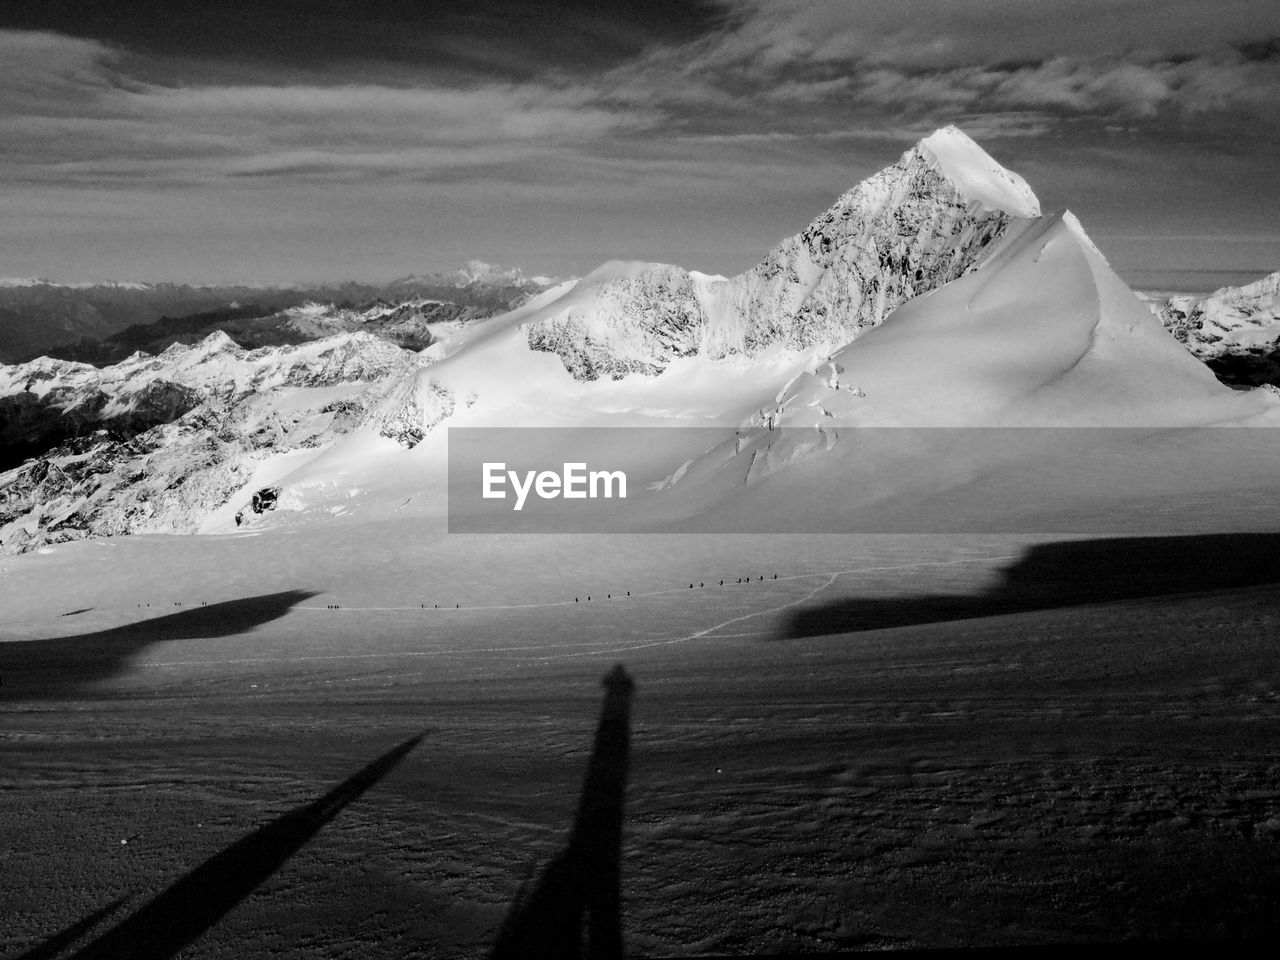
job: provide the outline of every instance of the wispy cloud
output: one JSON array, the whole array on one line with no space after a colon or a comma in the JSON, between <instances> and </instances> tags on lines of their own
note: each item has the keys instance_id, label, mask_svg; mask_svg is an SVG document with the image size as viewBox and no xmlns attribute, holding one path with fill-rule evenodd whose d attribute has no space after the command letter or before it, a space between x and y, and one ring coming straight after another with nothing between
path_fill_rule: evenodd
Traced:
<instances>
[{"instance_id":1,"label":"wispy cloud","mask_svg":"<svg viewBox=\"0 0 1280 960\"><path fill-rule=\"evenodd\" d=\"M1085 59L1061 57L1034 64L1009 67L970 67L920 72L876 68L861 74L853 89L860 100L886 106L984 108L993 111L1038 109L1097 118L1152 118L1164 113L1188 117L1212 112L1235 111L1264 118L1275 117L1280 109L1280 62L1253 62L1233 50L1194 57L1156 57L1145 55Z\"/></svg>"},{"instance_id":2,"label":"wispy cloud","mask_svg":"<svg viewBox=\"0 0 1280 960\"><path fill-rule=\"evenodd\" d=\"M656 114L634 106L604 105L592 89L571 84L495 83L464 86L293 83L189 86L144 81L129 73L120 52L99 43L52 35L0 31L0 156L9 178L74 180L77 176L203 178L268 171L299 174L403 170L417 175L437 162L482 164L525 157L567 155L602 138L642 130L656 122Z\"/></svg>"},{"instance_id":3,"label":"wispy cloud","mask_svg":"<svg viewBox=\"0 0 1280 960\"><path fill-rule=\"evenodd\" d=\"M886 109L906 110L911 118L946 117L950 111L978 115L1020 114L1030 110L1100 120L1234 114L1271 121L1280 111L1280 59L1269 46L1226 41L1262 17L1257 3L1224 3L1212 18L1183 0L1154 20L1146 3L1085 1L1084 11L1071 4L1028 4L1006 0L978 0L963 4L916 0L851 4L822 0L729 0L735 13L722 28L678 47L659 47L613 72L611 94L623 102L642 104L689 118L716 105L739 122L755 120L793 130L808 128L817 135L837 117L880 124ZM1139 13L1146 17L1146 32L1135 29ZM1280 34L1280 16L1272 15L1275 30Z\"/></svg>"}]
</instances>

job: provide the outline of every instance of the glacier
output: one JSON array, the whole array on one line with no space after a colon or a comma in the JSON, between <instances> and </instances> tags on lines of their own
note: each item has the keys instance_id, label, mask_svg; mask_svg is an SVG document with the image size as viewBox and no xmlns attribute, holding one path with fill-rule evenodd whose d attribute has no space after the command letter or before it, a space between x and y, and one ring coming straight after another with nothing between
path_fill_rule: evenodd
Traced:
<instances>
[{"instance_id":1,"label":"glacier","mask_svg":"<svg viewBox=\"0 0 1280 960\"><path fill-rule=\"evenodd\" d=\"M299 346L243 351L223 335L102 368L45 359L0 370L0 401L54 410L74 427L64 443L0 474L0 548L12 554L67 540L146 532L233 533L238 512L252 528L318 522L352 513L441 521L446 513L447 427L699 426L720 430L723 441L692 452L677 442L639 452L665 481L646 493L656 516L679 517L701 510L817 517L839 529L840 517L894 481L856 455L859 427L1139 427L1175 431L1213 425L1280 426L1280 394L1266 390L1232 391L1187 353L1115 273L1072 213L1043 214L1029 186L951 126L927 137L887 168L851 188L801 233L778 244L757 265L730 279L663 264L611 261L579 280L561 281L492 318L442 317L424 350L408 350L366 332L370 317L343 316L319 307L293 308L292 322L345 331ZM257 516L242 509L266 485L282 490L274 512ZM426 301L376 307L378 318L423 314ZM467 268L480 281L495 272L479 263ZM912 463L902 469L938 473L938 464Z\"/></svg>"}]
</instances>

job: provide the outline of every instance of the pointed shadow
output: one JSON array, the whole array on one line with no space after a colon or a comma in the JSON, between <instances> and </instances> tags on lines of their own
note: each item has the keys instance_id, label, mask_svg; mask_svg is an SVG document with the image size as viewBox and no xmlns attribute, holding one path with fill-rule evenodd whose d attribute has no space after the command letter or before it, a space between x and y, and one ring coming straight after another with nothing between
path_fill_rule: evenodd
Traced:
<instances>
[{"instance_id":1,"label":"pointed shadow","mask_svg":"<svg viewBox=\"0 0 1280 960\"><path fill-rule=\"evenodd\" d=\"M154 644L175 640L207 639L237 635L286 615L296 605L316 595L313 591L293 590L195 607L112 629L54 639L0 643L0 699L50 699L75 693L94 683L123 673L132 657Z\"/></svg>"},{"instance_id":2,"label":"pointed shadow","mask_svg":"<svg viewBox=\"0 0 1280 960\"><path fill-rule=\"evenodd\" d=\"M89 914L30 950L13 959L16 960L54 960L73 944L87 935L104 920L122 906L130 898L126 895Z\"/></svg>"},{"instance_id":3,"label":"pointed shadow","mask_svg":"<svg viewBox=\"0 0 1280 960\"><path fill-rule=\"evenodd\" d=\"M312 803L289 812L247 836L198 866L112 929L71 956L73 960L168 960L187 947L247 897L334 817L382 779L426 736L422 733L397 746ZM53 957L119 904L119 900L23 955L23 960Z\"/></svg>"},{"instance_id":4,"label":"pointed shadow","mask_svg":"<svg viewBox=\"0 0 1280 960\"><path fill-rule=\"evenodd\" d=\"M621 960L623 949L620 903L621 832L626 777L629 764L630 712L634 681L620 664L603 679L606 692L569 845L548 864L533 889L521 888L499 931L491 957L495 960L573 960L584 957L599 960Z\"/></svg>"},{"instance_id":5,"label":"pointed shadow","mask_svg":"<svg viewBox=\"0 0 1280 960\"><path fill-rule=\"evenodd\" d=\"M969 596L916 595L887 598L855 598L796 610L790 615L780 634L782 640L968 619L1110 601L1131 600L1202 591L1280 583L1280 533L1257 533L1115 538L1035 544L1002 573L1002 582L981 594Z\"/></svg>"}]
</instances>

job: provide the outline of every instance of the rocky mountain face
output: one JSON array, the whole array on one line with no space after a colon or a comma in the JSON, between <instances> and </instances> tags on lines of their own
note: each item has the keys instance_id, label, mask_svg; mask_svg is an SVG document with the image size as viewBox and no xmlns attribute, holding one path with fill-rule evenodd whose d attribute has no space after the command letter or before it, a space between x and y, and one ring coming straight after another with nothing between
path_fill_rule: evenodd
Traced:
<instances>
[{"instance_id":1,"label":"rocky mountain face","mask_svg":"<svg viewBox=\"0 0 1280 960\"><path fill-rule=\"evenodd\" d=\"M300 345L245 351L220 332L192 347L174 345L157 357L139 354L106 369L46 358L0 369L0 436L12 462L15 450L40 449L39 455L3 465L0 475L0 550L10 554L66 540L141 532L194 532L201 521L250 481L260 463L273 455L323 446L360 425L381 420L391 389L424 363L418 355L368 333L356 331Z\"/></svg>"},{"instance_id":2,"label":"rocky mountain face","mask_svg":"<svg viewBox=\"0 0 1280 960\"><path fill-rule=\"evenodd\" d=\"M667 265L654 265L601 283L583 308L536 320L526 328L531 349L557 353L577 380L660 373L674 358L702 353L713 357L756 354L777 342L798 350L820 343L842 344L878 323L900 303L936 288L976 268L1013 217L1038 217L1038 202L1020 179L1004 170L961 132L949 127L906 152L896 163L854 187L801 233L782 242L759 264L735 278L709 277ZM986 178L1003 178L1009 197L1003 204L972 188L956 171L966 165L982 167Z\"/></svg>"},{"instance_id":3,"label":"rocky mountain face","mask_svg":"<svg viewBox=\"0 0 1280 960\"><path fill-rule=\"evenodd\" d=\"M163 318L155 323L135 325L99 341L88 341L50 351L50 357L105 366L117 364L138 351L157 355L174 344L195 345L215 333L224 333L238 345L247 349L298 344L340 333L364 331L409 350L421 350L470 321L486 318L494 313L492 308L468 306L454 302L415 297L397 304L381 299L353 307L311 301L280 311L264 312L259 305L240 305L180 318Z\"/></svg>"},{"instance_id":4,"label":"rocky mountain face","mask_svg":"<svg viewBox=\"0 0 1280 960\"><path fill-rule=\"evenodd\" d=\"M526 331L530 349L557 354L574 379L585 381L606 377L617 379L631 373L658 375L673 358L697 354L702 349L708 324L706 309L691 273L677 266L652 264L639 271L621 271L621 275L608 277L593 285L589 299L581 307L530 323Z\"/></svg>"},{"instance_id":5,"label":"rocky mountain face","mask_svg":"<svg viewBox=\"0 0 1280 960\"><path fill-rule=\"evenodd\" d=\"M1177 296L1169 298L1157 312L1162 323L1194 355L1206 363L1222 381L1233 385L1250 386L1265 384L1280 385L1280 270L1253 283L1240 287L1225 287L1203 298Z\"/></svg>"},{"instance_id":6,"label":"rocky mountain face","mask_svg":"<svg viewBox=\"0 0 1280 960\"><path fill-rule=\"evenodd\" d=\"M493 309L419 297L415 297L400 303L390 303L382 299L356 308L343 308L328 304L309 303L284 311L272 318L282 328L306 339L316 339L342 332L364 331L393 343L404 349L419 351L446 337L466 323L493 315Z\"/></svg>"}]
</instances>

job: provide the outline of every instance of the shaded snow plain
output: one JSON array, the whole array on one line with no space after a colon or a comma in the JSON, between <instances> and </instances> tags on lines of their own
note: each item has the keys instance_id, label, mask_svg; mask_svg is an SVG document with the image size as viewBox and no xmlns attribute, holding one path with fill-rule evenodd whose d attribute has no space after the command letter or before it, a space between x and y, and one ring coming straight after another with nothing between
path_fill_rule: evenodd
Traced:
<instances>
[{"instance_id":1,"label":"shaded snow plain","mask_svg":"<svg viewBox=\"0 0 1280 960\"><path fill-rule=\"evenodd\" d=\"M1041 216L1027 187L953 130L920 146L970 214L999 211L999 225L957 277L864 325L863 299L822 297L822 245L785 245L778 274L727 279L657 270L678 305L633 329L610 322L587 353L550 350L537 331L652 292L653 267L615 264L430 348L428 365L387 386L373 419L327 444L256 464L259 473L199 523L203 536L143 535L63 544L0 560L0 707L4 712L3 858L15 892L0 947L16 952L120 898L133 906L262 823L312 798L409 735L427 731L419 749L188 952L193 957L482 956L529 867L555 853L572 819L603 673L621 660L638 681L622 874L627 944L641 956L1276 934L1280 796L1276 789L1278 450L1273 443L1229 463L1185 459L1187 438L1209 427L1271 429L1280 424L1280 400L1270 390L1231 391L1185 352L1116 277L1071 214ZM446 427L658 425L723 429L727 445L696 451L680 481L642 497L641 510L676 527L696 516L739 530L744 516L775 516L804 534L471 536L445 533ZM1087 457L985 464L905 450L889 479L858 455L858 427L1117 428L1118 444L1144 429L1144 489L1100 488ZM1038 469L1047 483L1043 505L1002 532L855 535L858 518L943 502L951 491ZM752 338L743 333L780 303L849 307L840 317ZM237 529L233 513L266 482L282 486L280 507ZM691 458L676 440L645 455L669 475ZM799 452L772 448L796 431L831 437ZM385 433L396 422L419 428L412 448ZM656 332L692 333L674 353ZM622 372L609 357L662 368Z\"/></svg>"}]
</instances>

